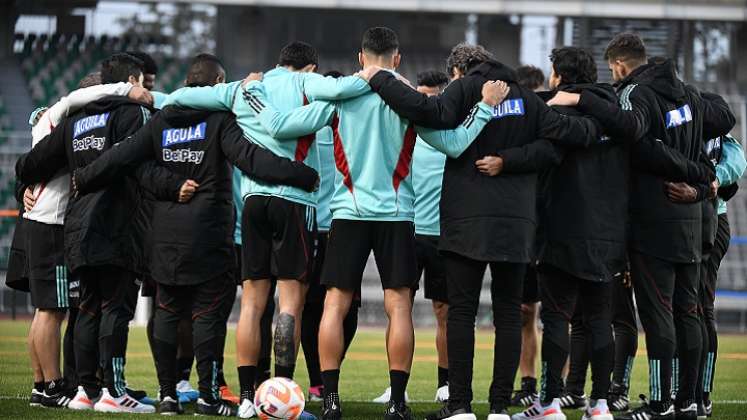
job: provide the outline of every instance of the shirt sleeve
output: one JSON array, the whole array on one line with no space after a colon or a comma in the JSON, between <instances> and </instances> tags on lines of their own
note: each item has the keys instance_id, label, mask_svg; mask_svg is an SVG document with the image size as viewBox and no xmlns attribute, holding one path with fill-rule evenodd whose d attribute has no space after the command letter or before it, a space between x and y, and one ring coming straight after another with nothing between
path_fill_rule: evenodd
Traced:
<instances>
[{"instance_id":1,"label":"shirt sleeve","mask_svg":"<svg viewBox=\"0 0 747 420\"><path fill-rule=\"evenodd\" d=\"M357 76L349 76L337 78L327 76L327 77L314 73L303 73L302 80L302 88L304 93L310 101L322 100L333 101L348 99L362 95L371 91L369 84L364 80Z\"/></svg>"},{"instance_id":2,"label":"shirt sleeve","mask_svg":"<svg viewBox=\"0 0 747 420\"><path fill-rule=\"evenodd\" d=\"M708 183L712 180L714 175L712 167L707 161L699 162L693 161L677 150L668 146L658 139L645 138L632 146L633 166L643 171L666 179L671 182Z\"/></svg>"},{"instance_id":3,"label":"shirt sleeve","mask_svg":"<svg viewBox=\"0 0 747 420\"><path fill-rule=\"evenodd\" d=\"M218 84L214 86L198 87L185 87L177 90L166 97L162 105L164 107L171 105L175 105L197 109L216 111L231 111L235 100L235 95L242 85L240 80L235 82Z\"/></svg>"},{"instance_id":4,"label":"shirt sleeve","mask_svg":"<svg viewBox=\"0 0 747 420\"><path fill-rule=\"evenodd\" d=\"M144 161L153 158L153 150L150 129L150 124L146 124L143 128L127 139L118 143L103 153L91 163L75 170L73 176L75 189L80 193L85 194L105 187L112 182L133 171Z\"/></svg>"},{"instance_id":5,"label":"shirt sleeve","mask_svg":"<svg viewBox=\"0 0 747 420\"><path fill-rule=\"evenodd\" d=\"M497 155L503 159L503 164L502 173L529 173L538 172L549 167L560 164L564 156L564 149L560 148L547 139L539 139L533 142L517 147L510 148L498 151Z\"/></svg>"},{"instance_id":6,"label":"shirt sleeve","mask_svg":"<svg viewBox=\"0 0 747 420\"><path fill-rule=\"evenodd\" d=\"M605 133L616 140L620 139L630 142L638 141L645 136L649 129L649 110L646 102L636 85L627 85L620 94L619 104L605 100L588 90L584 90L581 94L578 105L578 109L585 114L590 115L597 119L605 129Z\"/></svg>"},{"instance_id":7,"label":"shirt sleeve","mask_svg":"<svg viewBox=\"0 0 747 420\"><path fill-rule=\"evenodd\" d=\"M89 103L93 102L110 95L124 96L128 95L133 86L128 83L122 82L118 83L99 85L78 89L63 97L46 111L38 123L32 129L32 136L35 142L40 140L62 121L62 119L75 112Z\"/></svg>"},{"instance_id":8,"label":"shirt sleeve","mask_svg":"<svg viewBox=\"0 0 747 420\"><path fill-rule=\"evenodd\" d=\"M704 92L700 95L703 99L703 137L707 139L715 138L721 136L727 135L731 129L735 126L736 120L728 105L720 95Z\"/></svg>"},{"instance_id":9,"label":"shirt sleeve","mask_svg":"<svg viewBox=\"0 0 747 420\"><path fill-rule=\"evenodd\" d=\"M314 191L319 178L316 171L302 163L278 156L268 150L257 145L244 137L243 132L232 117L227 122L221 140L221 147L228 160L245 174L253 178L269 183L294 186L309 191Z\"/></svg>"},{"instance_id":10,"label":"shirt sleeve","mask_svg":"<svg viewBox=\"0 0 747 420\"><path fill-rule=\"evenodd\" d=\"M335 109L332 103L324 101L316 101L304 106L285 112L278 111L266 98L263 84L253 80L245 88L243 93L245 101L257 116L261 124L270 135L278 140L285 139L293 139L314 133L331 122Z\"/></svg>"},{"instance_id":11,"label":"shirt sleeve","mask_svg":"<svg viewBox=\"0 0 747 420\"><path fill-rule=\"evenodd\" d=\"M438 130L415 126L415 128L421 139L433 147L451 158L457 158L469 147L492 117L492 107L480 101L478 104L474 106L465 120L457 128L450 130Z\"/></svg>"},{"instance_id":12,"label":"shirt sleeve","mask_svg":"<svg viewBox=\"0 0 747 420\"><path fill-rule=\"evenodd\" d=\"M65 144L65 124L58 127L34 146L31 151L21 156L16 163L16 176L19 181L26 185L30 185L49 180L61 169L65 168L68 165Z\"/></svg>"},{"instance_id":13,"label":"shirt sleeve","mask_svg":"<svg viewBox=\"0 0 747 420\"><path fill-rule=\"evenodd\" d=\"M546 139L561 147L574 148L586 148L593 144L600 142L601 136L601 129L596 121L592 118L584 116L569 116L560 113L545 104L539 97L535 96L534 100L539 108L539 114L538 127L536 138Z\"/></svg>"},{"instance_id":14,"label":"shirt sleeve","mask_svg":"<svg viewBox=\"0 0 747 420\"><path fill-rule=\"evenodd\" d=\"M463 79L452 82L441 95L433 96L428 96L417 91L396 78L390 71L379 71L369 82L372 90L380 95L386 104L402 117L417 125L430 128L443 129L452 129L458 126L464 117L463 111L475 103L466 104L463 92Z\"/></svg>"},{"instance_id":15,"label":"shirt sleeve","mask_svg":"<svg viewBox=\"0 0 747 420\"><path fill-rule=\"evenodd\" d=\"M722 139L722 154L721 159L716 166L716 176L720 185L725 186L736 183L744 173L747 163L745 159L744 152L739 142L731 136L724 136Z\"/></svg>"}]
</instances>

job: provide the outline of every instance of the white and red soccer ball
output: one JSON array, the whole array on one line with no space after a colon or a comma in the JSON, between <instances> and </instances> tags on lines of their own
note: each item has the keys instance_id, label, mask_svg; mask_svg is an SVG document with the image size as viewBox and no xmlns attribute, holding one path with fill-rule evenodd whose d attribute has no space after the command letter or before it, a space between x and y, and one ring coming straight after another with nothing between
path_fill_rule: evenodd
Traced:
<instances>
[{"instance_id":1,"label":"white and red soccer ball","mask_svg":"<svg viewBox=\"0 0 747 420\"><path fill-rule=\"evenodd\" d=\"M261 384L255 393L255 398L254 402L259 420L273 420L277 419L288 420L297 420L300 416L305 406L305 401L304 394L300 386L290 379L280 377L276 377L267 380Z\"/></svg>"}]
</instances>

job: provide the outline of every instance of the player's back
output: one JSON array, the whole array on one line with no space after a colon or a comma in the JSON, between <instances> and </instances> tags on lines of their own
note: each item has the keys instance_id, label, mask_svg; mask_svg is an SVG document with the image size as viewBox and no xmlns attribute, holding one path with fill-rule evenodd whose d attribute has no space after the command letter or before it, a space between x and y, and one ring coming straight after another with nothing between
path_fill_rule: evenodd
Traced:
<instances>
[{"instance_id":1,"label":"player's back","mask_svg":"<svg viewBox=\"0 0 747 420\"><path fill-rule=\"evenodd\" d=\"M275 139L264 129L251 109L253 105L250 100L244 99L243 88L237 89L233 110L237 117L237 122L252 141L280 156L303 162L315 170L319 170L319 156L313 135L290 139ZM308 103L303 93L303 74L291 71L282 67L278 67L266 73L263 80L266 90L267 99L280 111L289 111ZM245 176L242 183L242 196L253 195L268 195L277 196L308 205L317 206L317 193L304 191L294 187L270 184L255 180Z\"/></svg>"},{"instance_id":2,"label":"player's back","mask_svg":"<svg viewBox=\"0 0 747 420\"><path fill-rule=\"evenodd\" d=\"M416 134L412 125L389 108L377 94L368 93L338 103L336 115L333 120L333 129L335 133L335 160L338 169L335 184L335 192L331 205L334 219L372 220L389 221L413 220L414 195L411 178L411 166Z\"/></svg>"}]
</instances>

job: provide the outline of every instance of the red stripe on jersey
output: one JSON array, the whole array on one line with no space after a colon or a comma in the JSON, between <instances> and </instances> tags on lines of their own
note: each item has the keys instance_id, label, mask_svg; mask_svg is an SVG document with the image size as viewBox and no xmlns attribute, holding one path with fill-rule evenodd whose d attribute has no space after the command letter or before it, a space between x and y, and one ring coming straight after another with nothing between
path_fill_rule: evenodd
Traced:
<instances>
[{"instance_id":1,"label":"red stripe on jersey","mask_svg":"<svg viewBox=\"0 0 747 420\"><path fill-rule=\"evenodd\" d=\"M405 133L403 140L403 144L393 176L393 186L396 193L402 180L403 180L409 175L413 154L414 148L416 141L416 133L412 124L410 124Z\"/></svg>"},{"instance_id":2,"label":"red stripe on jersey","mask_svg":"<svg viewBox=\"0 0 747 420\"><path fill-rule=\"evenodd\" d=\"M308 155L310 149L312 145L315 140L315 133L313 133L305 136L299 137L297 141L297 145L295 153L295 160L303 162ZM303 105L308 105L309 102L305 94L303 97Z\"/></svg>"},{"instance_id":3,"label":"red stripe on jersey","mask_svg":"<svg viewBox=\"0 0 747 420\"><path fill-rule=\"evenodd\" d=\"M339 117L335 114L333 118L331 126L333 131L333 139L335 163L338 170L343 176L343 183L352 194L353 191L353 183L344 149L342 143L341 137L339 133Z\"/></svg>"}]
</instances>

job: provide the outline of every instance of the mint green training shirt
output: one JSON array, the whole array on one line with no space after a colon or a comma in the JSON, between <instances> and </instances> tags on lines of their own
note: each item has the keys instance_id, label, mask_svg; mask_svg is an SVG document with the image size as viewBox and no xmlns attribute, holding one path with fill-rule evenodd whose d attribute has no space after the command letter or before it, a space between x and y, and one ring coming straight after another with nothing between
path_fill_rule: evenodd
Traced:
<instances>
[{"instance_id":1,"label":"mint green training shirt","mask_svg":"<svg viewBox=\"0 0 747 420\"><path fill-rule=\"evenodd\" d=\"M246 88L261 122L269 132L278 137L293 137L315 132L329 124L333 131L336 170L334 195L331 202L332 218L338 219L377 221L414 221L414 193L412 185L412 159L417 135L450 157L457 157L469 146L492 116L492 107L481 102L475 106L463 123L454 130L440 131L414 126L390 109L377 94L369 93L338 102L320 101L283 113L266 94L266 88L263 83L251 82Z\"/></svg>"},{"instance_id":2,"label":"mint green training shirt","mask_svg":"<svg viewBox=\"0 0 747 420\"><path fill-rule=\"evenodd\" d=\"M241 81L207 87L182 88L169 95L162 106L177 105L196 109L215 110L231 110L236 116L237 122L248 139L280 156L302 162L318 171L320 167L318 151L313 133L305 133L301 136L273 136L262 126L245 95L241 85ZM371 90L364 80L354 76L339 78L325 77L315 73L294 72L282 67L277 67L265 73L263 81L267 96L282 112L295 109L311 101L320 99L335 100L358 96ZM255 195L274 196L306 205L317 207L318 192L308 192L291 186L267 184L243 175L241 186L241 197Z\"/></svg>"}]
</instances>

